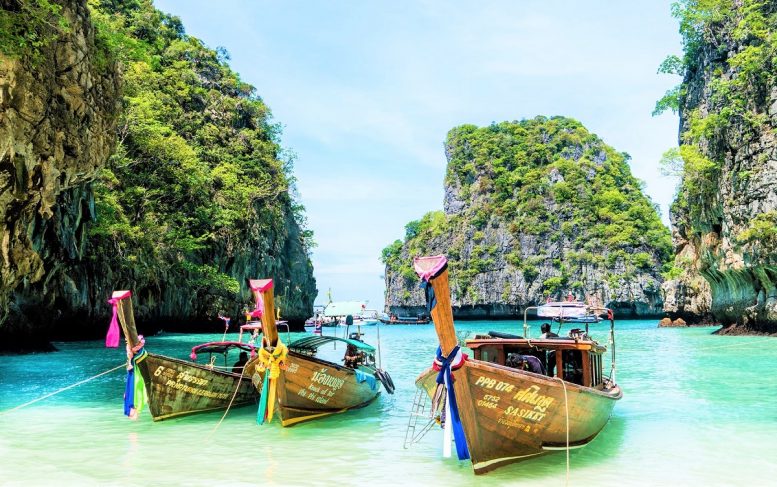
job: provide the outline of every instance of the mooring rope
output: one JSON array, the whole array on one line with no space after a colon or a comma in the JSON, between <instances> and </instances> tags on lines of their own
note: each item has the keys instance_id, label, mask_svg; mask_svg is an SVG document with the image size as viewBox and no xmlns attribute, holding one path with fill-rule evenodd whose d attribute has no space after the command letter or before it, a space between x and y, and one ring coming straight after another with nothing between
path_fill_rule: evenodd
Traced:
<instances>
[{"instance_id":1,"label":"mooring rope","mask_svg":"<svg viewBox=\"0 0 777 487\"><path fill-rule=\"evenodd\" d=\"M565 407L566 431L566 478L565 485L568 486L569 484L570 467L569 438L569 430L570 432L569 420L568 401L566 385L564 381L557 377L552 377L561 382L564 391Z\"/></svg>"},{"instance_id":2,"label":"mooring rope","mask_svg":"<svg viewBox=\"0 0 777 487\"><path fill-rule=\"evenodd\" d=\"M108 374L126 366L124 363L107 371L102 372L91 377L78 382L60 389L54 392L50 393L38 398L5 411L0 412L0 414L6 414L23 408L40 401L60 393L78 386L102 376Z\"/></svg>"},{"instance_id":3,"label":"mooring rope","mask_svg":"<svg viewBox=\"0 0 777 487\"><path fill-rule=\"evenodd\" d=\"M235 398L240 388L243 378L246 367L244 364L241 374L227 408L221 418L210 433L206 439L206 441L209 441L218 429L226 417L229 412Z\"/></svg>"}]
</instances>

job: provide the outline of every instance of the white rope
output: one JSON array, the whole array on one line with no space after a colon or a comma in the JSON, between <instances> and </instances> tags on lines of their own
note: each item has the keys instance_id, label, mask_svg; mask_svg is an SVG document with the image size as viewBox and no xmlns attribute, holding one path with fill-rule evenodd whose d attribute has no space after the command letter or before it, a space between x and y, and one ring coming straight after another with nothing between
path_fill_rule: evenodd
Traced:
<instances>
[{"instance_id":1,"label":"white rope","mask_svg":"<svg viewBox=\"0 0 777 487\"><path fill-rule=\"evenodd\" d=\"M240 388L244 375L246 364L241 372L241 374L234 392L226 409L223 415L206 439L206 442L209 441L218 429L225 418L229 412L235 398Z\"/></svg>"},{"instance_id":2,"label":"white rope","mask_svg":"<svg viewBox=\"0 0 777 487\"><path fill-rule=\"evenodd\" d=\"M564 391L565 407L566 431L566 478L565 485L568 486L569 484L570 467L569 438L569 430L570 432L569 420L568 401L566 385L564 381L557 377L552 377L561 382Z\"/></svg>"},{"instance_id":3,"label":"white rope","mask_svg":"<svg viewBox=\"0 0 777 487\"><path fill-rule=\"evenodd\" d=\"M8 410L0 412L0 414L6 414L16 410L18 410L35 403L65 391L83 384L97 378L117 370L126 366L126 364L122 364L118 366L106 371L63 388L28 402L20 405Z\"/></svg>"}]
</instances>

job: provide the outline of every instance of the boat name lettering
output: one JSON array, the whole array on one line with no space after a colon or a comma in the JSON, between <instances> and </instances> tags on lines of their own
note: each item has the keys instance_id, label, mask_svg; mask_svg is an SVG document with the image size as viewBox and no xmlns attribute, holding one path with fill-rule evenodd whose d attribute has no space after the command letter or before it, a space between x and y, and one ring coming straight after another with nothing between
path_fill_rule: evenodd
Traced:
<instances>
[{"instance_id":1,"label":"boat name lettering","mask_svg":"<svg viewBox=\"0 0 777 487\"><path fill-rule=\"evenodd\" d=\"M177 382L181 381L191 383L196 385L203 386L208 384L209 380L197 377L190 374L186 372L179 372L179 373L175 380Z\"/></svg>"},{"instance_id":2,"label":"boat name lettering","mask_svg":"<svg viewBox=\"0 0 777 487\"><path fill-rule=\"evenodd\" d=\"M314 372L311 379L312 381L322 385L327 386L335 390L339 390L344 384L344 380L340 378L332 376L328 374L321 372Z\"/></svg>"},{"instance_id":3,"label":"boat name lettering","mask_svg":"<svg viewBox=\"0 0 777 487\"><path fill-rule=\"evenodd\" d=\"M298 391L298 395L308 399L319 404L327 404L332 396L334 396L334 392L327 389L322 390L310 384L307 389L302 388Z\"/></svg>"},{"instance_id":4,"label":"boat name lettering","mask_svg":"<svg viewBox=\"0 0 777 487\"><path fill-rule=\"evenodd\" d=\"M527 419L531 421L538 422L542 420L546 415L546 413L535 411L531 409L520 408L511 406L508 406L505 412L505 416L519 417Z\"/></svg>"},{"instance_id":5,"label":"boat name lettering","mask_svg":"<svg viewBox=\"0 0 777 487\"><path fill-rule=\"evenodd\" d=\"M527 432L527 433L531 431L531 426L528 424L524 424L524 423L502 417L500 417L497 422L502 425L506 426L510 428L516 428L523 431Z\"/></svg>"},{"instance_id":6,"label":"boat name lettering","mask_svg":"<svg viewBox=\"0 0 777 487\"><path fill-rule=\"evenodd\" d=\"M191 394L211 398L221 399L222 400L229 399L230 395L229 393L223 393L192 387L186 384L172 380L168 380L165 386L169 388L179 390Z\"/></svg>"},{"instance_id":7,"label":"boat name lettering","mask_svg":"<svg viewBox=\"0 0 777 487\"><path fill-rule=\"evenodd\" d=\"M297 372L299 368L299 364L295 363L292 363L288 364L286 369L285 372L288 373L295 373Z\"/></svg>"},{"instance_id":8,"label":"boat name lettering","mask_svg":"<svg viewBox=\"0 0 777 487\"><path fill-rule=\"evenodd\" d=\"M497 391L512 392L515 388L515 386L506 382L498 381L495 379L484 376L479 376L475 383L475 385L483 387L489 389L493 389Z\"/></svg>"},{"instance_id":9,"label":"boat name lettering","mask_svg":"<svg viewBox=\"0 0 777 487\"><path fill-rule=\"evenodd\" d=\"M535 411L542 413L546 411L548 406L554 402L555 398L537 393L541 387L533 385L525 389L517 392L512 399L527 404L533 405Z\"/></svg>"}]
</instances>

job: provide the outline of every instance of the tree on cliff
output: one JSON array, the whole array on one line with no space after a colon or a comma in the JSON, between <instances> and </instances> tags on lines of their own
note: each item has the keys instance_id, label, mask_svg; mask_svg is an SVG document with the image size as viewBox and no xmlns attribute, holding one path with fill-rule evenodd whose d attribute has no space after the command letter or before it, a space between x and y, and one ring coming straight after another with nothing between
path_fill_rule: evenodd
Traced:
<instances>
[{"instance_id":1,"label":"tree on cliff","mask_svg":"<svg viewBox=\"0 0 777 487\"><path fill-rule=\"evenodd\" d=\"M246 277L271 276L278 282L280 304L288 315L300 319L310 314L315 288L308 252L313 244L311 232L304 228L304 209L294 198L293 154L280 148L280 125L272 121L270 110L252 88L227 66L227 51L207 49L200 40L186 34L179 19L154 9L150 0L90 2L99 40L108 45L123 67L124 90L123 109L119 122L117 150L95 184L96 223L90 230L90 257L98 266L111 269L119 282L129 282L142 289L168 288L155 298L185 302L190 314L196 317L222 309L235 309ZM176 312L171 308L159 312L160 316Z\"/></svg>"}]
</instances>

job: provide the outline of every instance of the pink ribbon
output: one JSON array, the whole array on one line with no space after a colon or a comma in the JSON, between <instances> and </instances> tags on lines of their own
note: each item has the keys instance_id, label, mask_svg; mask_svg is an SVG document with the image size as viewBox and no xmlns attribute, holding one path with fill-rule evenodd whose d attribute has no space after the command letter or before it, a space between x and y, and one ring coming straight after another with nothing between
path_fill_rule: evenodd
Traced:
<instances>
[{"instance_id":1,"label":"pink ribbon","mask_svg":"<svg viewBox=\"0 0 777 487\"><path fill-rule=\"evenodd\" d=\"M112 317L106 337L105 342L105 346L111 348L118 348L120 336L118 321L118 303L122 298L110 298L107 302L112 305Z\"/></svg>"},{"instance_id":2,"label":"pink ribbon","mask_svg":"<svg viewBox=\"0 0 777 487\"><path fill-rule=\"evenodd\" d=\"M257 318L262 318L264 306L262 297L260 293L256 293L255 309L250 313L252 317Z\"/></svg>"},{"instance_id":3,"label":"pink ribbon","mask_svg":"<svg viewBox=\"0 0 777 487\"><path fill-rule=\"evenodd\" d=\"M427 281L432 277L433 277L447 264L447 258L443 255L436 255L438 256L421 257L417 257L413 259L414 268L416 272L422 280Z\"/></svg>"}]
</instances>

